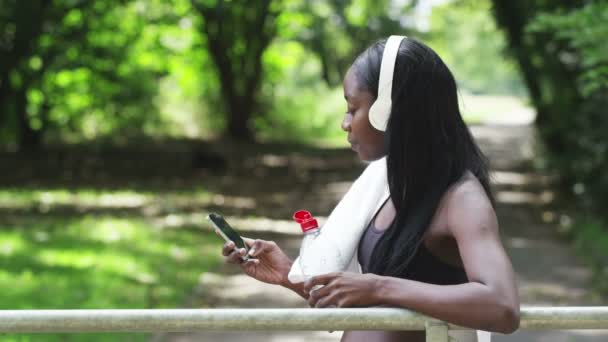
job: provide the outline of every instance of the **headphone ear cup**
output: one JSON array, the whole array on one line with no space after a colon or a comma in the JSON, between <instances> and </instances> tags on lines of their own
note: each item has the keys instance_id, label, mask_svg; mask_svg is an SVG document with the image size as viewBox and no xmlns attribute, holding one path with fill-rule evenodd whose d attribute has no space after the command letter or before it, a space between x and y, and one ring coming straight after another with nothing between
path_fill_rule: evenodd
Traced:
<instances>
[{"instance_id":1,"label":"headphone ear cup","mask_svg":"<svg viewBox=\"0 0 608 342\"><path fill-rule=\"evenodd\" d=\"M391 109L391 100L384 98L378 98L372 105L368 113L369 120L372 126L376 129L380 131L386 131L387 124Z\"/></svg>"},{"instance_id":2,"label":"headphone ear cup","mask_svg":"<svg viewBox=\"0 0 608 342\"><path fill-rule=\"evenodd\" d=\"M378 117L377 110L378 112L375 100L370 107L368 114L368 117L370 122L373 127L377 129L375 123L378 122L377 115Z\"/></svg>"}]
</instances>

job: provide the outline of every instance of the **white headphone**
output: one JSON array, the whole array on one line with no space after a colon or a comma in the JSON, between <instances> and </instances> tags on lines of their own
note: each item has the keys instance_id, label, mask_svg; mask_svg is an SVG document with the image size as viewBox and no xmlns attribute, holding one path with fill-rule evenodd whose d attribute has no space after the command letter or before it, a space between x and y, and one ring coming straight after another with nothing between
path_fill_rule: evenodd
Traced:
<instances>
[{"instance_id":1,"label":"white headphone","mask_svg":"<svg viewBox=\"0 0 608 342\"><path fill-rule=\"evenodd\" d=\"M369 120L373 127L381 131L386 131L388 121L391 111L392 102L391 98L394 68L399 47L402 41L407 36L399 36L393 35L388 38L385 46L381 63L380 73L378 87L378 94L377 98L370 108L369 113Z\"/></svg>"}]
</instances>

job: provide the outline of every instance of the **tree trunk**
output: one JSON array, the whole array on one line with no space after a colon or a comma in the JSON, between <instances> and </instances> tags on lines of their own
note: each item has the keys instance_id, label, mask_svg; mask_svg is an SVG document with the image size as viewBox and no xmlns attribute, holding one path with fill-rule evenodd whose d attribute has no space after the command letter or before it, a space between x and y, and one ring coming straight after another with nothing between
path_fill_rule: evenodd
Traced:
<instances>
[{"instance_id":1,"label":"tree trunk","mask_svg":"<svg viewBox=\"0 0 608 342\"><path fill-rule=\"evenodd\" d=\"M8 115L9 115L7 106L5 102L8 97L8 93L9 89L8 84L8 77L6 77L0 76L0 130L2 129L3 125L5 125L8 120L7 121Z\"/></svg>"},{"instance_id":2,"label":"tree trunk","mask_svg":"<svg viewBox=\"0 0 608 342\"><path fill-rule=\"evenodd\" d=\"M19 151L28 151L40 149L42 138L42 130L34 130L31 126L27 111L27 103L26 92L24 89L20 89L15 92L15 114L17 118L18 145Z\"/></svg>"},{"instance_id":3,"label":"tree trunk","mask_svg":"<svg viewBox=\"0 0 608 342\"><path fill-rule=\"evenodd\" d=\"M253 142L255 139L253 131L249 125L251 120L251 106L245 104L252 101L251 99L233 98L228 105L229 109L227 127L227 136L236 140L243 142Z\"/></svg>"},{"instance_id":4,"label":"tree trunk","mask_svg":"<svg viewBox=\"0 0 608 342\"><path fill-rule=\"evenodd\" d=\"M251 126L251 119L253 115L259 108L259 90L262 77L262 55L276 34L276 19L280 13L281 1L276 2L272 9L270 5L273 0L244 1L234 1L218 0L213 6L197 0L191 0L193 6L203 18L203 29L210 54L217 68L221 87L222 101L227 112L226 120L227 124L225 135L231 138L242 141L254 141L254 132Z\"/></svg>"}]
</instances>

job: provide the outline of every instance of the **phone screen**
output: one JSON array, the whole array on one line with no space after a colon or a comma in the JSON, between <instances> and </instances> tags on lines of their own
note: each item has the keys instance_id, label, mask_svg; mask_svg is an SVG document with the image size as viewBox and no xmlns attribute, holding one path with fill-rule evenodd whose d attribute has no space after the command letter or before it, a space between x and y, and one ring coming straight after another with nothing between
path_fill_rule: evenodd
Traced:
<instances>
[{"instance_id":1,"label":"phone screen","mask_svg":"<svg viewBox=\"0 0 608 342\"><path fill-rule=\"evenodd\" d=\"M211 213L208 217L209 219L215 226L218 229L231 241L233 241L238 249L242 248L249 249L241 237L225 220L221 215L215 213Z\"/></svg>"}]
</instances>

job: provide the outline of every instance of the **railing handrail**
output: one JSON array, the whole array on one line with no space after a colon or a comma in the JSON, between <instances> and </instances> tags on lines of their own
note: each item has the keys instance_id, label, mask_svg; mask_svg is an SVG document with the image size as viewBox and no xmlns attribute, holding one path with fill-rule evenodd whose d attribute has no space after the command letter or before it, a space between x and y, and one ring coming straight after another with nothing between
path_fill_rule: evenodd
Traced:
<instances>
[{"instance_id":1,"label":"railing handrail","mask_svg":"<svg viewBox=\"0 0 608 342\"><path fill-rule=\"evenodd\" d=\"M425 330L428 324L441 321L404 309L390 308L351 308L329 309L303 309L115 309L91 310L0 310L0 333L55 332L176 332L212 330L385 330ZM521 307L521 328L528 329L608 329L608 306L594 307ZM459 330L464 328L448 324L449 330Z\"/></svg>"}]
</instances>

